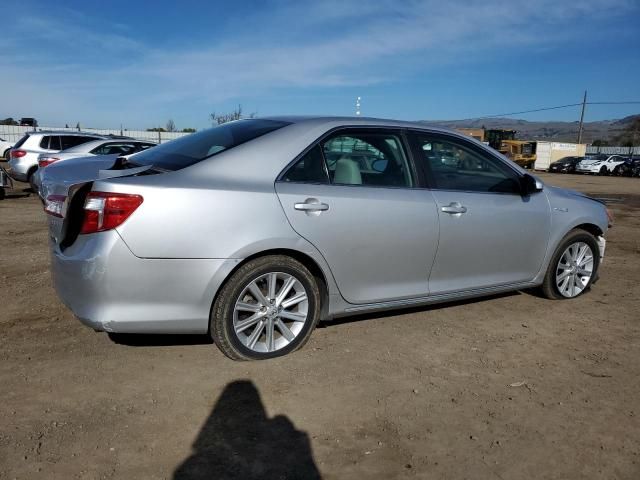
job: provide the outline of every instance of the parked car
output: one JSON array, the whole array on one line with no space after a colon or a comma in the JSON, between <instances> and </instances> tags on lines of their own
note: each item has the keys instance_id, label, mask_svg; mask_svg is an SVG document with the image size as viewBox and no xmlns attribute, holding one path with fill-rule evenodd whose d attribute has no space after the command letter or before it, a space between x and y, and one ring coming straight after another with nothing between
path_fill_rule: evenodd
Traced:
<instances>
[{"instance_id":1,"label":"parked car","mask_svg":"<svg viewBox=\"0 0 640 480\"><path fill-rule=\"evenodd\" d=\"M21 118L19 123L20 125L21 126L38 127L38 123L36 119L31 117L24 117L22 118Z\"/></svg>"},{"instance_id":2,"label":"parked car","mask_svg":"<svg viewBox=\"0 0 640 480\"><path fill-rule=\"evenodd\" d=\"M560 159L550 165L548 171L552 173L575 173L577 164L582 161L586 157L576 156L568 156Z\"/></svg>"},{"instance_id":3,"label":"parked car","mask_svg":"<svg viewBox=\"0 0 640 480\"><path fill-rule=\"evenodd\" d=\"M48 166L54 163L81 157L92 157L98 155L109 155L124 156L139 152L158 144L152 142L136 140L129 137L120 137L110 140L101 139L89 141L61 151L57 153L43 153L38 156L38 168L32 177L31 183L35 192L39 193L42 171Z\"/></svg>"},{"instance_id":4,"label":"parked car","mask_svg":"<svg viewBox=\"0 0 640 480\"><path fill-rule=\"evenodd\" d=\"M14 142L10 142L4 139L5 138L0 138L0 152L2 152L2 156L5 160L9 158L9 153L10 149L14 146Z\"/></svg>"},{"instance_id":5,"label":"parked car","mask_svg":"<svg viewBox=\"0 0 640 480\"><path fill-rule=\"evenodd\" d=\"M636 172L640 171L640 157L634 157L627 157L624 162L620 164L615 168L613 174L621 176L638 176Z\"/></svg>"},{"instance_id":6,"label":"parked car","mask_svg":"<svg viewBox=\"0 0 640 480\"><path fill-rule=\"evenodd\" d=\"M613 155L609 156L603 155L597 156L589 156L577 164L576 168L576 172L581 173L588 173L604 175L608 175L614 172L615 168L619 165L624 162L624 158L618 155Z\"/></svg>"},{"instance_id":7,"label":"parked car","mask_svg":"<svg viewBox=\"0 0 640 480\"><path fill-rule=\"evenodd\" d=\"M0 200L3 200L5 198L7 189L11 189L13 186L11 179L5 171L3 167L0 164Z\"/></svg>"},{"instance_id":8,"label":"parked car","mask_svg":"<svg viewBox=\"0 0 640 480\"><path fill-rule=\"evenodd\" d=\"M32 177L38 168L38 159L39 155L44 153L49 154L57 153L61 151L93 140L106 138L103 136L89 133L79 132L47 131L36 131L26 133L15 145L10 151L10 155L7 172L14 179L23 182L31 182Z\"/></svg>"},{"instance_id":9,"label":"parked car","mask_svg":"<svg viewBox=\"0 0 640 480\"><path fill-rule=\"evenodd\" d=\"M610 219L604 204L579 193L546 185L492 149L465 135L416 123L359 118L279 117L239 120L169 142L123 159L98 157L54 163L43 171L43 182L49 225L53 279L58 295L83 323L101 331L139 333L209 333L218 347L230 358L241 360L282 356L303 346L320 319L455 300L538 286L550 299L572 299L586 292L597 278ZM339 146L364 144L375 160L360 163L361 152L345 147L331 165L324 159ZM443 165L441 158L451 153L462 161Z\"/></svg>"}]
</instances>

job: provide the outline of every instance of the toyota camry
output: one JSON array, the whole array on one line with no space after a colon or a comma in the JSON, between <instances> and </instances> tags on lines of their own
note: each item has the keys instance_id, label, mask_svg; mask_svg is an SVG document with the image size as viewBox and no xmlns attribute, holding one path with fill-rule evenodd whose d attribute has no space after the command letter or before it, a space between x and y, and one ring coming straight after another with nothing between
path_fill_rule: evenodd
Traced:
<instances>
[{"instance_id":1,"label":"toyota camry","mask_svg":"<svg viewBox=\"0 0 640 480\"><path fill-rule=\"evenodd\" d=\"M464 135L419 123L361 118L275 117L240 120L189 135L125 158L99 157L55 163L43 171L42 191L49 222L53 278L58 295L82 322L98 331L138 333L208 333L225 355L236 360L263 359L288 354L304 345L319 321L361 313L455 300L536 287L549 299L574 299L588 291L597 278L605 250L605 236L611 220L603 204L580 193L549 186L487 146Z\"/></svg>"}]
</instances>

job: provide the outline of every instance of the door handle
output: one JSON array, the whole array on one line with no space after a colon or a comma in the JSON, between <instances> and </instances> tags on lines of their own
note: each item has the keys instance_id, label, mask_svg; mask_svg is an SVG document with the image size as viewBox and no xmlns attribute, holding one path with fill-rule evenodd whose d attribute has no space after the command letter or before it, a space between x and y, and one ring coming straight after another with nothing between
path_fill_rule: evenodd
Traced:
<instances>
[{"instance_id":1,"label":"door handle","mask_svg":"<svg viewBox=\"0 0 640 480\"><path fill-rule=\"evenodd\" d=\"M314 198L308 198L302 203L295 203L293 209L306 212L320 212L329 210L329 205L325 203L322 203L318 200Z\"/></svg>"},{"instance_id":2,"label":"door handle","mask_svg":"<svg viewBox=\"0 0 640 480\"><path fill-rule=\"evenodd\" d=\"M449 205L441 207L441 211L445 213L452 214L462 214L467 212L467 207L463 206L458 202L451 202Z\"/></svg>"}]
</instances>

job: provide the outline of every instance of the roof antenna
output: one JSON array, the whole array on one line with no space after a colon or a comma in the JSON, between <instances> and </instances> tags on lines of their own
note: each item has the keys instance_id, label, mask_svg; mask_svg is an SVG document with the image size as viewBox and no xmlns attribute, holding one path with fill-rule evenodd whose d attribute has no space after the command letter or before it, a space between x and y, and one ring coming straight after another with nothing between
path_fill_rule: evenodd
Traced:
<instances>
[{"instance_id":1,"label":"roof antenna","mask_svg":"<svg viewBox=\"0 0 640 480\"><path fill-rule=\"evenodd\" d=\"M361 112L360 110L361 104L361 98L359 95L356 100L356 105L355 103L356 109L356 116L360 116Z\"/></svg>"}]
</instances>

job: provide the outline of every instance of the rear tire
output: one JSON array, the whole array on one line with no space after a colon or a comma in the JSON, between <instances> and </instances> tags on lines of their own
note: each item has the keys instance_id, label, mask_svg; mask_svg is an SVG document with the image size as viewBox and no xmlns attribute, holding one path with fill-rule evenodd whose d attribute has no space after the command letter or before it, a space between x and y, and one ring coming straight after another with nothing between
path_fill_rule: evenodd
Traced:
<instances>
[{"instance_id":1,"label":"rear tire","mask_svg":"<svg viewBox=\"0 0 640 480\"><path fill-rule=\"evenodd\" d=\"M34 174L36 173L37 169L32 170L34 171L29 172L28 177L28 182L30 186L30 188L33 193L38 194L38 190L36 186L33 182Z\"/></svg>"},{"instance_id":2,"label":"rear tire","mask_svg":"<svg viewBox=\"0 0 640 480\"><path fill-rule=\"evenodd\" d=\"M551 260L541 288L543 295L547 298L555 300L563 300L575 298L589 290L593 282L597 277L597 272L600 261L600 254L598 244L594 236L588 232L577 228L568 233L558 246ZM584 249L584 254L580 256ZM575 256L571 257L573 252Z\"/></svg>"},{"instance_id":3,"label":"rear tire","mask_svg":"<svg viewBox=\"0 0 640 480\"><path fill-rule=\"evenodd\" d=\"M210 334L214 342L225 355L234 360L261 360L282 356L301 348L308 340L320 317L321 301L320 292L316 279L302 263L290 257L282 255L271 255L251 260L237 270L222 287L213 306L210 318Z\"/></svg>"},{"instance_id":4,"label":"rear tire","mask_svg":"<svg viewBox=\"0 0 640 480\"><path fill-rule=\"evenodd\" d=\"M6 149L3 153L3 157L7 162L9 159L9 153L11 149L9 148L10 149Z\"/></svg>"}]
</instances>

